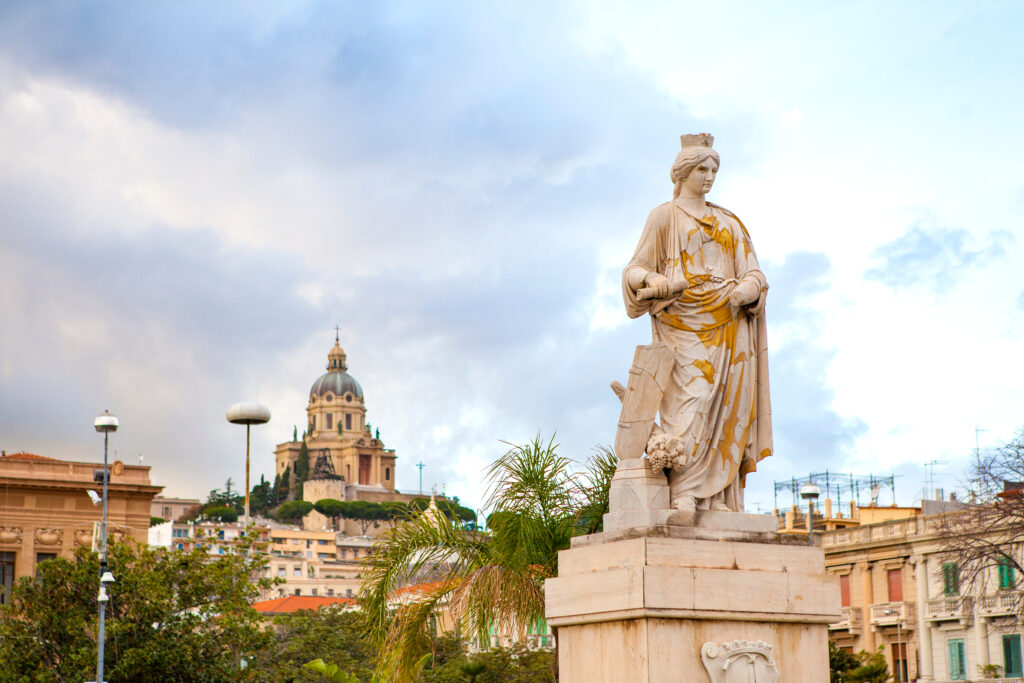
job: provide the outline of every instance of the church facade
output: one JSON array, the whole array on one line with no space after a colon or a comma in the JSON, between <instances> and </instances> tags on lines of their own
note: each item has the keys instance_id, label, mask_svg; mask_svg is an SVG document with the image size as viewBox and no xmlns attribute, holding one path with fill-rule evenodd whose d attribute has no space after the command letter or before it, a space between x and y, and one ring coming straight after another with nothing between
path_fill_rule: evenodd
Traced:
<instances>
[{"instance_id":1,"label":"church facade","mask_svg":"<svg viewBox=\"0 0 1024 683\"><path fill-rule=\"evenodd\" d=\"M348 373L347 357L336 336L335 346L329 350L326 372L315 381L310 390L307 408L307 428L304 434L310 476L305 488L319 488L315 482L335 481L328 489L340 488L341 495L319 495L338 499L382 501L404 499L395 493L395 450L385 448L379 437L379 429L374 434L366 420L366 407L363 389L353 376ZM293 481L298 471L303 442L299 439L277 445L275 450L276 474L281 475L289 471ZM304 491L301 498L315 503L314 491Z\"/></svg>"}]
</instances>

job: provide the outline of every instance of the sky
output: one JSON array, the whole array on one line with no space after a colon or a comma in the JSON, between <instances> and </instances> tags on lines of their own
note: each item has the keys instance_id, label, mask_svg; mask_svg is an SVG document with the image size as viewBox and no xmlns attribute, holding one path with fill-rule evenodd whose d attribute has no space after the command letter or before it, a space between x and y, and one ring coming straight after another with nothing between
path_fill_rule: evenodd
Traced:
<instances>
[{"instance_id":1,"label":"sky","mask_svg":"<svg viewBox=\"0 0 1024 683\"><path fill-rule=\"evenodd\" d=\"M823 471L894 476L896 502L919 502L928 462L936 487L955 488L976 451L1004 444L1024 425L1024 172L1023 4L1011 2L563 3L353 2L57 2L0 4L0 447L60 458L100 461L103 444L91 421L107 408L121 419L111 447L126 464L143 460L167 496L198 497L244 477L244 432L223 417L232 403L254 399L270 407L272 422L252 430L254 480L273 473L273 448L304 423L309 387L324 370L337 324L351 373L364 388L370 421L398 456L397 488L424 489L439 487L475 507L484 503L486 467L512 444L554 437L562 453L579 461L614 440L619 403L607 385L625 379L635 346L650 342L650 323L625 317L618 281L650 209L672 198L669 171L682 133L711 132L723 162L710 198L744 219L771 287L767 308L775 453L747 480L747 510L772 509L776 482Z\"/></svg>"}]
</instances>

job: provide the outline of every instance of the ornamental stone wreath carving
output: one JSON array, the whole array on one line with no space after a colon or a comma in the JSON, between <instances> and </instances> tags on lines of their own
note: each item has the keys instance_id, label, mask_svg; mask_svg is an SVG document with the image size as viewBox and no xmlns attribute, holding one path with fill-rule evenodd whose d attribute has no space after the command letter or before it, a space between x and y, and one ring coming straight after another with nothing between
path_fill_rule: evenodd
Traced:
<instances>
[{"instance_id":1,"label":"ornamental stone wreath carving","mask_svg":"<svg viewBox=\"0 0 1024 683\"><path fill-rule=\"evenodd\" d=\"M47 529L37 528L34 535L36 544L41 545L56 545L61 543L62 537L62 529Z\"/></svg>"},{"instance_id":2,"label":"ornamental stone wreath carving","mask_svg":"<svg viewBox=\"0 0 1024 683\"><path fill-rule=\"evenodd\" d=\"M22 543L23 532L21 527L0 527L0 543Z\"/></svg>"},{"instance_id":3,"label":"ornamental stone wreath carving","mask_svg":"<svg viewBox=\"0 0 1024 683\"><path fill-rule=\"evenodd\" d=\"M772 656L772 646L762 641L737 640L719 645L711 642L705 643L701 649L701 657L708 675L712 683L779 683L780 675Z\"/></svg>"}]
</instances>

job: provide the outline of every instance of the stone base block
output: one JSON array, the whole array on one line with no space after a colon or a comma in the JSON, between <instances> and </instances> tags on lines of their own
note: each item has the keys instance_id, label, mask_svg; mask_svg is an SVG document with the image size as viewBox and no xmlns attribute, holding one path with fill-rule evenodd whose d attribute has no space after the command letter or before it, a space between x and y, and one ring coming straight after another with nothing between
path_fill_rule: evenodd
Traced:
<instances>
[{"instance_id":1,"label":"stone base block","mask_svg":"<svg viewBox=\"0 0 1024 683\"><path fill-rule=\"evenodd\" d=\"M567 683L686 681L696 683L716 683L733 677L711 678L701 653L749 648L756 656L737 658L733 673L743 672L740 680L773 681L763 672L777 669L779 680L788 683L820 683L828 680L827 625L840 619L839 583L825 572L821 549L769 540L767 532L742 532L758 536L755 542L727 541L678 536L689 532L678 527L657 527L647 530L631 530L631 536L597 535L559 554L559 576L546 582L548 624L558 629L560 681ZM726 676L718 663L718 675Z\"/></svg>"}]
</instances>

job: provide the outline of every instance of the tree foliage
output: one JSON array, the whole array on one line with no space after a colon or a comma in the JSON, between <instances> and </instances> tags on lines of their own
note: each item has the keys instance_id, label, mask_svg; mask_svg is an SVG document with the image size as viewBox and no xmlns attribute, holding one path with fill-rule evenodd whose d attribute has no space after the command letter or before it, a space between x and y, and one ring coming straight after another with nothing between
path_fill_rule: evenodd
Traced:
<instances>
[{"instance_id":1,"label":"tree foliage","mask_svg":"<svg viewBox=\"0 0 1024 683\"><path fill-rule=\"evenodd\" d=\"M360 612L348 612L332 607L315 611L305 610L293 614L274 617L274 639L252 664L257 681L271 683L283 681L323 681L324 677L314 671L303 670L304 664L316 658L337 666L337 670L357 676L357 680L366 681L370 679L377 651L362 637L364 623Z\"/></svg>"},{"instance_id":2,"label":"tree foliage","mask_svg":"<svg viewBox=\"0 0 1024 683\"><path fill-rule=\"evenodd\" d=\"M313 503L301 500L295 500L286 502L280 505L275 513L281 521L296 522L309 513L314 507Z\"/></svg>"},{"instance_id":3,"label":"tree foliage","mask_svg":"<svg viewBox=\"0 0 1024 683\"><path fill-rule=\"evenodd\" d=\"M110 544L107 563L117 582L108 586L105 662L106 678L113 683L153 681L245 681L239 661L258 653L269 643L270 635L259 626L259 617L250 603L275 581L261 577L265 562L262 556L233 553L212 557L200 550L181 551L143 546L133 542ZM23 577L14 584L8 604L0 608L0 681L82 681L95 674L99 556L84 547L77 547L74 561L59 558L39 564L38 577Z\"/></svg>"},{"instance_id":4,"label":"tree foliage","mask_svg":"<svg viewBox=\"0 0 1024 683\"><path fill-rule=\"evenodd\" d=\"M583 475L575 471L572 461L558 454L553 439L545 443L538 437L526 445L511 447L489 470L490 489L488 500L492 532L489 538L458 523L425 515L412 517L385 533L365 563L360 597L368 620L368 635L382 652L377 671L386 681L411 681L430 636L430 618L443 603L472 639L486 643L491 628L519 639L544 616L543 581L557 573L557 551L567 548L571 537L600 525L592 516L606 498L606 461L600 456L591 459ZM438 576L443 578L419 600L404 604L392 613L388 601L394 590L411 581Z\"/></svg>"},{"instance_id":5,"label":"tree foliage","mask_svg":"<svg viewBox=\"0 0 1024 683\"><path fill-rule=\"evenodd\" d=\"M235 522L238 518L238 512L232 508L224 506L215 506L204 510L203 515L206 519L217 521L230 523Z\"/></svg>"}]
</instances>

